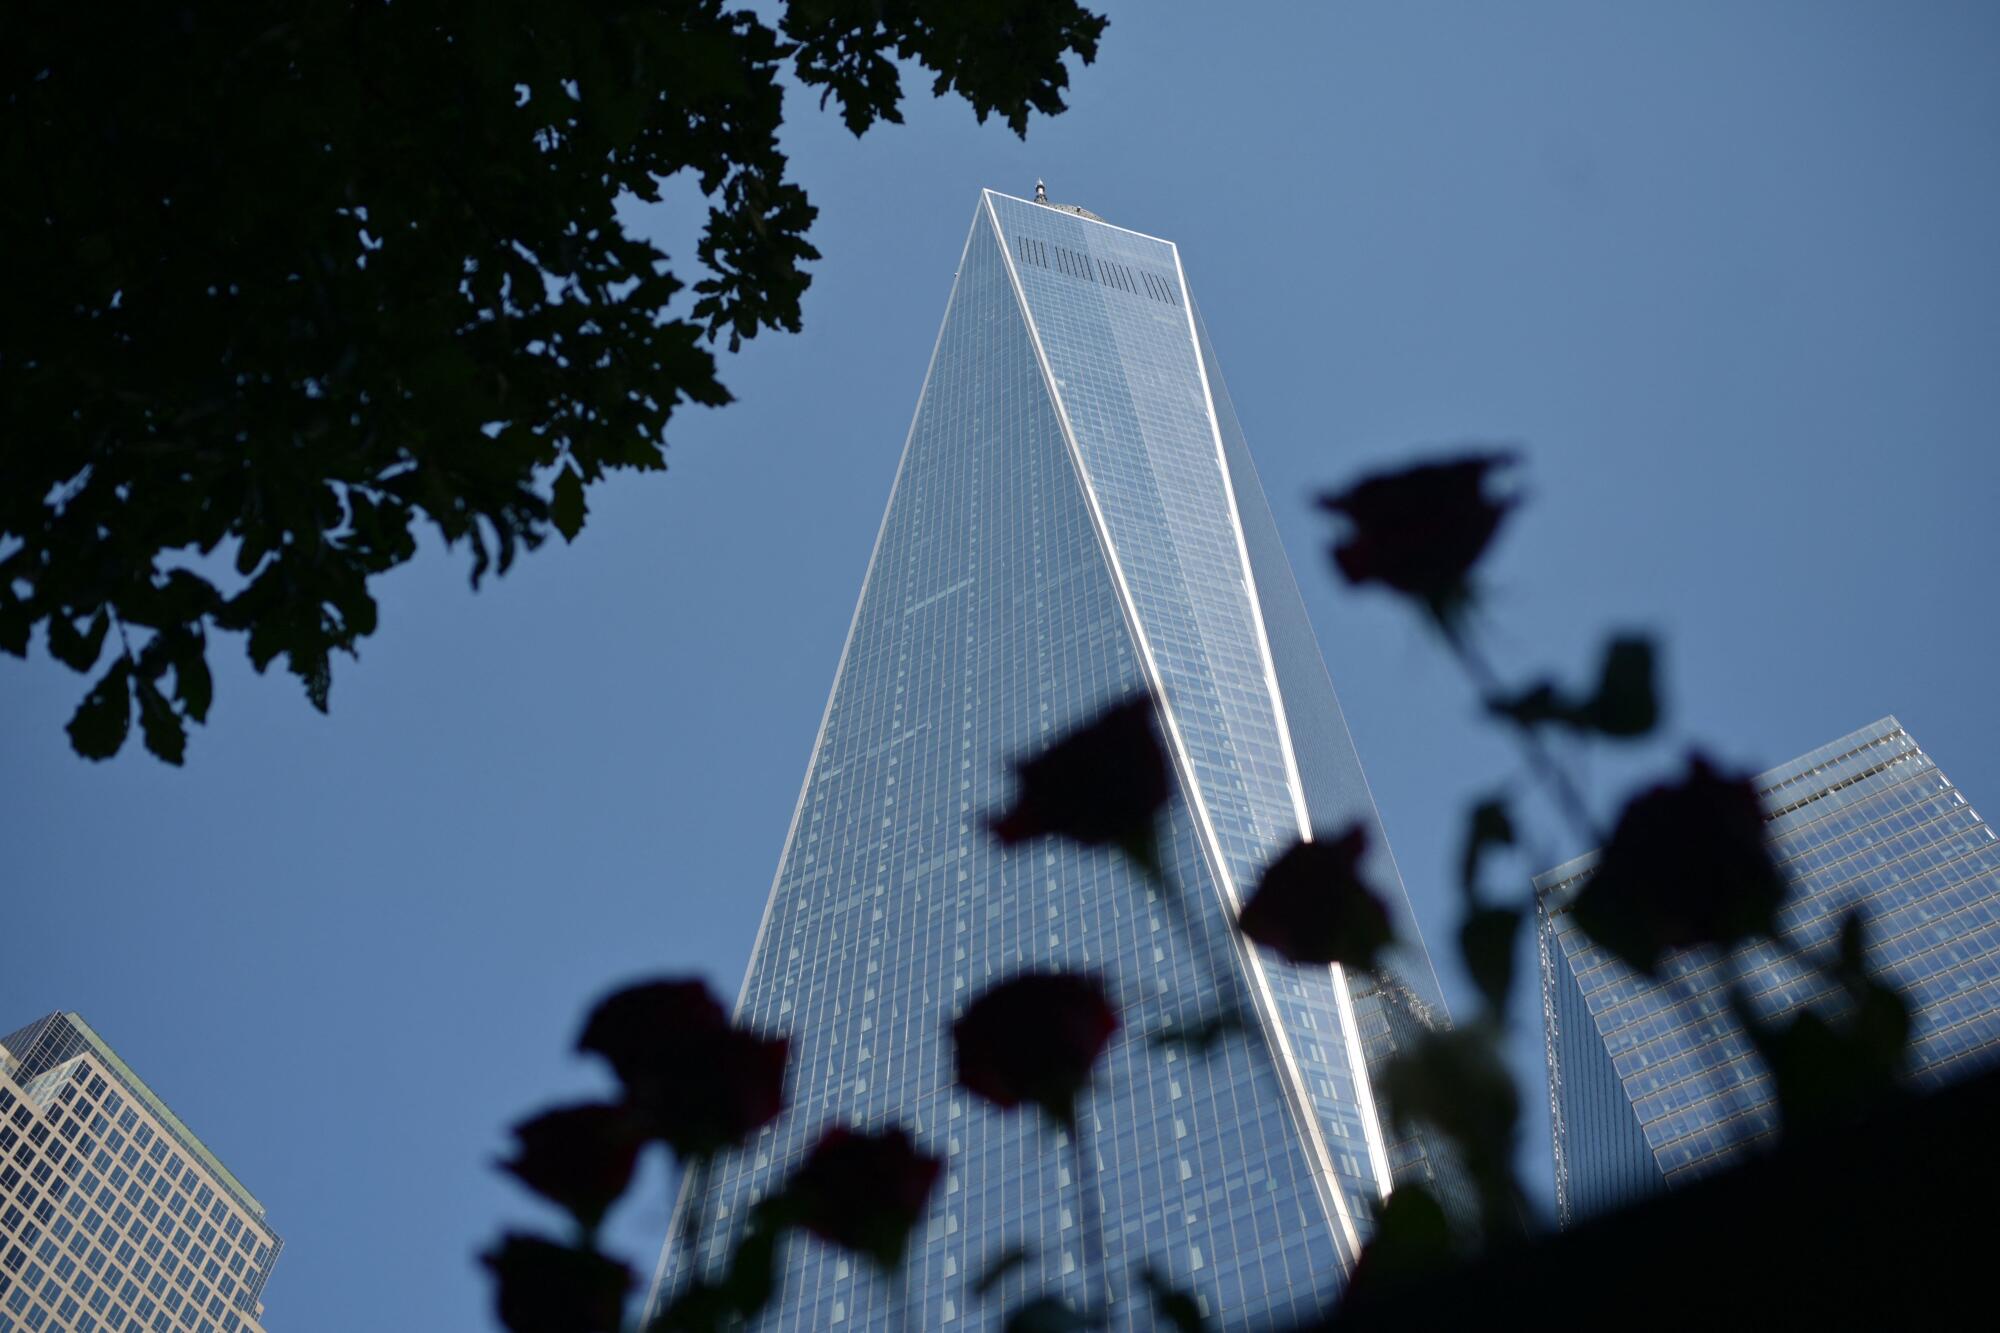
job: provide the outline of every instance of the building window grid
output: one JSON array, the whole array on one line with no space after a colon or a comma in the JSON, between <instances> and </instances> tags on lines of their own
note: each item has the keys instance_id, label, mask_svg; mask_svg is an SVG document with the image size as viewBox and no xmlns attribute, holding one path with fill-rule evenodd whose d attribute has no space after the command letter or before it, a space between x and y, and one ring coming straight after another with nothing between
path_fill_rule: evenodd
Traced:
<instances>
[{"instance_id":1,"label":"building window grid","mask_svg":"<svg viewBox=\"0 0 2000 1333\"><path fill-rule=\"evenodd\" d=\"M86 1155L98 1153L91 1136L110 1129L97 1103L117 1114L123 1102L85 1058L71 1068L51 1070L17 1093L12 1087L0 1088L0 1114L38 1104L42 1113L32 1126L43 1130L51 1164L58 1154L77 1185L39 1225L17 1201L35 1185L27 1175L0 1182L0 1255L6 1254L21 1238L49 1254L34 1266L36 1289L27 1308L40 1313L48 1328L121 1328L143 1297L119 1265L138 1259L140 1278L164 1286L169 1280L201 1291L200 1300L212 1304L224 1298L220 1285L212 1289L196 1275L201 1264L245 1263L224 1237L217 1235L213 1255L179 1266L168 1252L155 1270L120 1233L125 1224L158 1254L164 1250L159 1236L152 1234L83 1163ZM197 1199L205 1192L242 1235L258 1234L224 1205L206 1181L194 1187ZM58 1202L52 1186L46 1198L29 1194L34 1209L49 1210ZM46 1037L37 1051L45 1058L69 1049ZM91 1206L93 1201L103 1208L122 1208L126 1218L115 1222ZM245 1314L255 1309L246 1289L237 1288ZM180 1161L180 1174L193 1182L194 1170ZM238 1318L234 1327L256 1330L257 1324ZM122 1143L123 1130L110 1130ZM109 1170L108 1158L95 1169ZM181 1212L194 1206L181 1200Z\"/></svg>"},{"instance_id":2,"label":"building window grid","mask_svg":"<svg viewBox=\"0 0 2000 1333\"><path fill-rule=\"evenodd\" d=\"M1906 734L1898 730L1825 761L1799 777L1766 787L1767 801L1816 773L1829 784L1783 808L1787 816L1812 809L1812 819L1774 831L1774 846L1797 895L1784 911L1786 926L1812 942L1831 938L1844 912L1857 905L1868 915L1870 960L1912 996L1917 1012L1907 1078L1933 1082L1955 1067L1980 1062L2000 1046L2000 840ZM1704 1171L1776 1129L1769 1083L1722 1004L1726 972L1716 959L1681 962L1677 969L1687 1003L1704 1014L1698 1033L1691 1034L1680 1011L1585 941L1560 914L1554 923L1559 955L1571 967L1664 1175L1673 1180ZM1754 948L1743 953L1758 983L1752 994L1770 1013L1840 1002L1825 986ZM1564 893L1589 872L1587 867L1556 889Z\"/></svg>"}]
</instances>

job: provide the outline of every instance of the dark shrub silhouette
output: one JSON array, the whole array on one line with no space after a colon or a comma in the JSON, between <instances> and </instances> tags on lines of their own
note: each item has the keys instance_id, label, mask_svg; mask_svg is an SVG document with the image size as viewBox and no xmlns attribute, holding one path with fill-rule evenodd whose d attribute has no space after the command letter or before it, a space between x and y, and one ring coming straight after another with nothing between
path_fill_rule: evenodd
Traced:
<instances>
[{"instance_id":1,"label":"dark shrub silhouette","mask_svg":"<svg viewBox=\"0 0 2000 1333\"><path fill-rule=\"evenodd\" d=\"M1107 23L1070 0L866 4L805 0L755 10L708 0L582 4L307 1L282 5L135 6L112 25L84 6L36 3L8 7L4 69L8 129L0 146L0 277L0 650L24 656L39 625L56 660L96 676L67 729L78 754L102 759L121 749L136 713L148 751L174 764L211 706L210 632L240 633L258 671L281 659L319 710L328 708L333 659L377 631L374 579L415 555L419 527L470 548L473 583L556 533L573 540L587 521L586 489L614 470L660 470L674 411L729 403L712 346L800 328L816 212L780 148L788 75L833 101L854 134L900 117L902 62L1024 136L1031 112L1062 112L1071 56L1090 63ZM623 206L672 196L705 202L707 218L692 253L672 256L620 219Z\"/></svg>"}]
</instances>

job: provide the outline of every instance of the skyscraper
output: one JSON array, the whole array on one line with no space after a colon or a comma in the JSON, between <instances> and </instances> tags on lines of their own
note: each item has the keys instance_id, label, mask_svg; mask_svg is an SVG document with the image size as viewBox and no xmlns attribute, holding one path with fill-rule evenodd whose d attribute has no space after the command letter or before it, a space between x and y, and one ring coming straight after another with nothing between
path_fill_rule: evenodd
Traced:
<instances>
[{"instance_id":1,"label":"skyscraper","mask_svg":"<svg viewBox=\"0 0 2000 1333\"><path fill-rule=\"evenodd\" d=\"M1313 1313L1354 1259L1393 1172L1422 1179L1434 1170L1421 1142L1385 1136L1367 1067L1443 1013L1443 1004L1175 246L1071 207L981 194L748 970L738 1015L749 1026L792 1034L791 1111L716 1172L704 1201L708 1253L720 1255L733 1219L784 1176L826 1124L901 1122L947 1160L946 1177L910 1248L906 1298L914 1327L992 1321L970 1290L989 1258L1017 1244L1033 1255L991 1298L999 1305L1039 1292L1112 1307L1114 1327L1150 1326L1127 1275L1142 1262L1195 1292L1226 1327ZM982 825L1011 796L1010 758L1033 753L1135 689L1155 698L1178 783L1162 849L1186 921L1119 857L1051 843L1003 851ZM1034 1117L1000 1115L955 1087L946 1025L981 989L1031 965L1094 970L1109 979L1127 1024L1081 1111L1088 1164L1080 1180ZM1388 887L1405 947L1380 979L1278 965L1246 949L1228 925L1239 893L1304 830L1339 830L1358 820L1368 829L1374 882ZM771 1329L890 1326L890 1286L839 1252L799 1242L787 1254ZM1256 1030L1201 1059L1152 1045L1146 1035L1243 1002ZM1105 1292L1084 1271L1081 1190L1096 1191L1105 1223ZM671 1241L661 1263L668 1289L680 1259Z\"/></svg>"},{"instance_id":2,"label":"skyscraper","mask_svg":"<svg viewBox=\"0 0 2000 1333\"><path fill-rule=\"evenodd\" d=\"M2000 1057L2000 838L1892 716L1815 750L1756 778L1766 808L1771 849L1792 888L1779 920L1787 935L1810 950L1828 951L1847 911L1861 910L1869 965L1904 994L1914 1013L1907 1077L1916 1086L1933 1086ZM1684 955L1663 964L1664 984L1650 983L1590 944L1563 910L1594 866L1595 853L1554 868L1535 881L1545 901L1540 940L1559 1220L1566 1223L1712 1169L1774 1132L1778 1121L1770 1081L1727 1003L1730 968L1714 957ZM1826 983L1764 947L1740 951L1746 989L1760 1013L1771 1018L1831 1000Z\"/></svg>"},{"instance_id":3,"label":"skyscraper","mask_svg":"<svg viewBox=\"0 0 2000 1333\"><path fill-rule=\"evenodd\" d=\"M262 1293L282 1245L261 1204L79 1015L56 1012L0 1039L0 1333L87 1333L162 1330L182 1333L262 1333Z\"/></svg>"}]
</instances>

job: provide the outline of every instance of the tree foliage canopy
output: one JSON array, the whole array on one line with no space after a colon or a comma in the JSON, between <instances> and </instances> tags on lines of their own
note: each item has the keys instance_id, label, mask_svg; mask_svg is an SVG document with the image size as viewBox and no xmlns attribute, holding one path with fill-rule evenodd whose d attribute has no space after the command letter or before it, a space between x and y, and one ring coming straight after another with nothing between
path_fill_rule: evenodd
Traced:
<instances>
[{"instance_id":1,"label":"tree foliage canopy","mask_svg":"<svg viewBox=\"0 0 2000 1333\"><path fill-rule=\"evenodd\" d=\"M772 24L716 0L614 0L586 5L315 0L276 9L243 1L137 9L107 23L90 8L27 0L0 17L0 256L9 314L0 324L0 648L24 656L40 623L52 656L96 678L68 727L77 752L98 759L120 750L136 711L148 749L175 764L210 705L209 631L242 632L259 671L280 657L324 711L335 651L350 653L378 622L369 579L411 558L420 520L470 550L473 583L557 531L573 539L586 519L584 488L615 468L662 469L666 423L680 403L727 404L712 345L799 327L815 211L778 148L786 73L821 92L855 133L899 116L901 61L1023 134L1031 111L1061 112L1069 54L1090 62L1106 22L1070 0L791 0ZM659 201L665 188L698 188L710 206L691 265L619 226L620 200Z\"/></svg>"}]
</instances>

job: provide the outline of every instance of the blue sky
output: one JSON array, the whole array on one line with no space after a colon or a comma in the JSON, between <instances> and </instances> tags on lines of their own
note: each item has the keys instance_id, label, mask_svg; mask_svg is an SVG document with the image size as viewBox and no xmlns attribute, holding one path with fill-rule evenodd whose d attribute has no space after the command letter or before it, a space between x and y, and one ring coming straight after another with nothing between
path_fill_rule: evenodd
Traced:
<instances>
[{"instance_id":1,"label":"blue sky","mask_svg":"<svg viewBox=\"0 0 2000 1333\"><path fill-rule=\"evenodd\" d=\"M1529 501L1494 550L1485 633L1506 670L1584 673L1613 627L1663 635L1670 716L1659 744L1582 758L1602 808L1696 741L1747 767L1775 763L1893 711L1978 805L2000 802L1994 577L2000 554L2000 12L1985 4L1820 3L1116 5L1100 63L1079 73L1071 113L1014 137L920 91L908 121L857 141L795 96L788 143L821 212L803 335L759 341L726 365L739 404L678 420L667 476L619 479L593 492L587 532L470 595L462 555L435 551L383 583L382 631L337 671L330 719L312 714L289 677L256 678L224 643L215 713L177 772L132 751L105 767L73 759L60 729L81 682L45 658L0 661L0 844L9 849L0 1029L56 1008L80 1009L269 1206L289 1245L268 1293L273 1324L290 1332L489 1327L475 1253L503 1224L543 1214L487 1167L518 1115L599 1084L568 1052L585 1003L617 980L693 969L732 994L742 973L979 186L1033 189L1179 242L1403 870L1433 942L1449 939L1460 819L1467 799L1522 775L1439 649L1399 606L1334 585L1310 495L1367 467L1471 439L1520 442ZM1530 1111L1522 1158L1540 1197L1549 1189L1538 1028L1515 1042ZM635 1254L656 1245L666 1206L657 1177L619 1219ZM1535 861L1581 851L1538 806ZM1438 951L1454 999L1470 994L1448 949ZM636 222L681 236L673 213Z\"/></svg>"}]
</instances>

